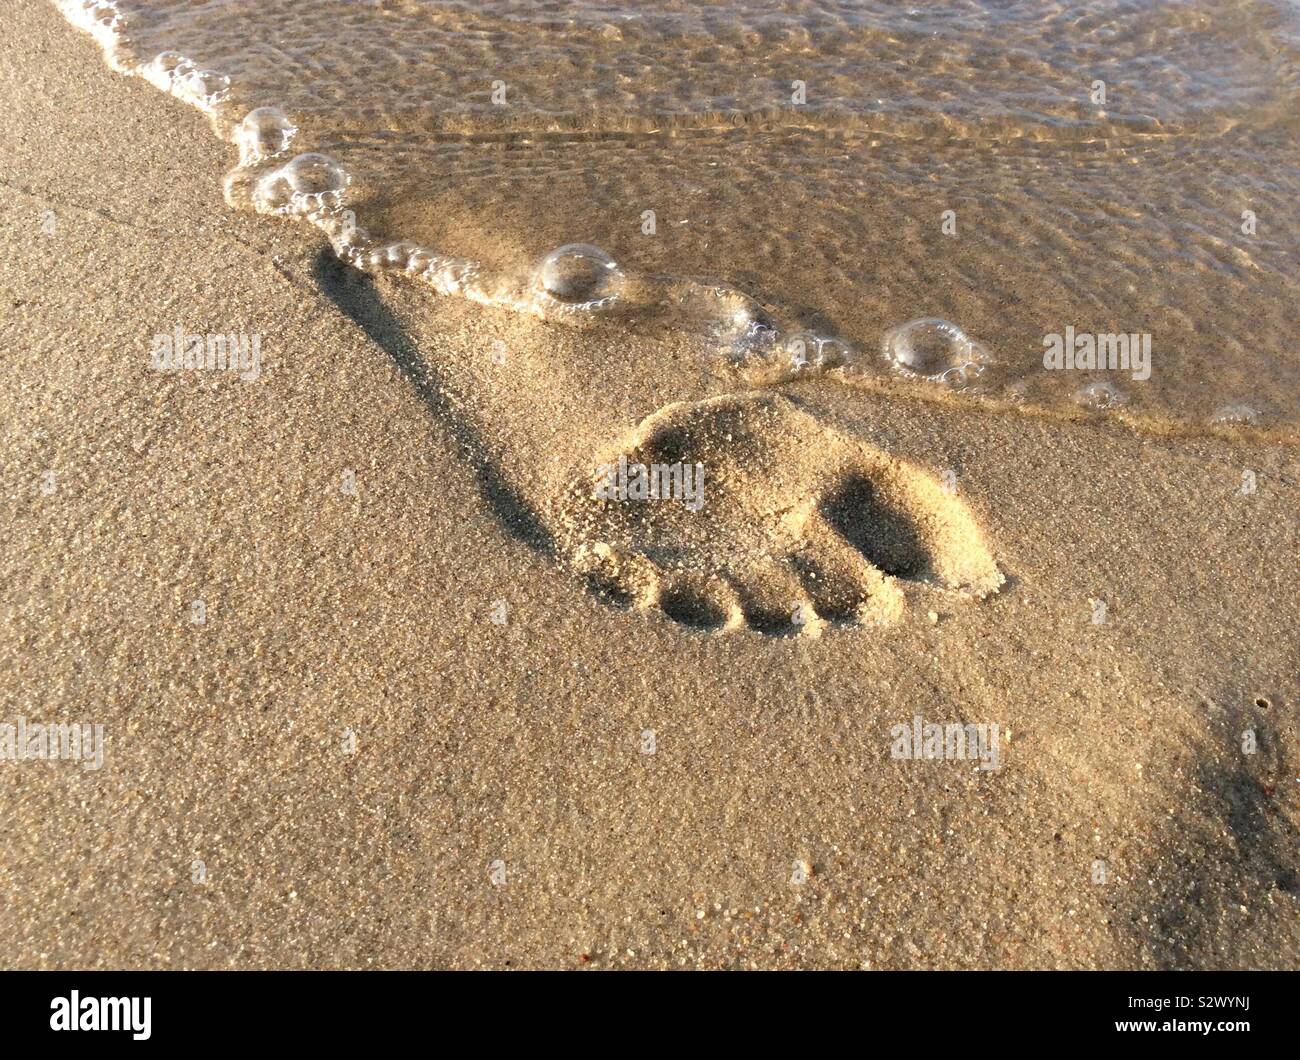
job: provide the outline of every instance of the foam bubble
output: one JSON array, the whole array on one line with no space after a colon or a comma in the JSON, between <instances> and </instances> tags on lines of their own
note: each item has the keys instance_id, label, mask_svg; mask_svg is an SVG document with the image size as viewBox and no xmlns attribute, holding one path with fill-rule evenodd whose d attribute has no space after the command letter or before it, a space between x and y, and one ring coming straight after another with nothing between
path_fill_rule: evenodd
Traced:
<instances>
[{"instance_id":1,"label":"foam bubble","mask_svg":"<svg viewBox=\"0 0 1300 1060\"><path fill-rule=\"evenodd\" d=\"M441 258L437 253L426 247L417 247L409 256L405 268L408 273L414 276L420 276L426 273L432 268L436 267Z\"/></svg>"},{"instance_id":2,"label":"foam bubble","mask_svg":"<svg viewBox=\"0 0 1300 1060\"><path fill-rule=\"evenodd\" d=\"M379 270L394 270L407 271L414 256L423 251L419 245L410 241L398 241L380 246L368 252L365 256L365 263L369 268Z\"/></svg>"},{"instance_id":3,"label":"foam bubble","mask_svg":"<svg viewBox=\"0 0 1300 1060\"><path fill-rule=\"evenodd\" d=\"M115 44L122 25L122 17L118 4L112 0L58 0L58 6L70 23L86 32L90 33L103 47Z\"/></svg>"},{"instance_id":4,"label":"foam bubble","mask_svg":"<svg viewBox=\"0 0 1300 1060\"><path fill-rule=\"evenodd\" d=\"M254 204L260 213L309 213L339 207L351 179L346 169L329 156L314 151L297 156L259 181L254 192Z\"/></svg>"},{"instance_id":5,"label":"foam bubble","mask_svg":"<svg viewBox=\"0 0 1300 1060\"><path fill-rule=\"evenodd\" d=\"M1103 411L1114 408L1125 403L1127 399L1123 392L1112 383L1105 381L1097 381L1082 386L1074 394L1074 402L1092 411Z\"/></svg>"},{"instance_id":6,"label":"foam bubble","mask_svg":"<svg viewBox=\"0 0 1300 1060\"><path fill-rule=\"evenodd\" d=\"M160 53L141 68L140 74L153 85L201 109L211 110L229 98L231 87L231 79L223 73L207 69L200 69L195 62L178 52L169 50Z\"/></svg>"},{"instance_id":7,"label":"foam bubble","mask_svg":"<svg viewBox=\"0 0 1300 1060\"><path fill-rule=\"evenodd\" d=\"M141 74L148 81L165 92L172 93L176 91L177 84L198 69L194 62L178 52L169 50L159 53L142 68Z\"/></svg>"},{"instance_id":8,"label":"foam bubble","mask_svg":"<svg viewBox=\"0 0 1300 1060\"><path fill-rule=\"evenodd\" d=\"M1254 426L1259 423L1261 412L1251 407L1243 404L1223 406L1215 412L1212 418L1213 422L1223 424L1242 424Z\"/></svg>"},{"instance_id":9,"label":"foam bubble","mask_svg":"<svg viewBox=\"0 0 1300 1060\"><path fill-rule=\"evenodd\" d=\"M739 292L722 290L719 294L720 315L717 324L717 332L731 341L749 346L768 346L775 340L776 328L768 313L755 301Z\"/></svg>"},{"instance_id":10,"label":"foam bubble","mask_svg":"<svg viewBox=\"0 0 1300 1060\"><path fill-rule=\"evenodd\" d=\"M721 348L731 361L746 361L756 355L764 356L772 352L779 336L778 327L766 308L750 296L728 285L688 281L675 287L673 298L675 302L678 322L685 330L705 336L711 345Z\"/></svg>"},{"instance_id":11,"label":"foam bubble","mask_svg":"<svg viewBox=\"0 0 1300 1060\"><path fill-rule=\"evenodd\" d=\"M893 368L905 375L954 386L968 386L983 372L990 359L986 350L968 337L958 325L939 318L918 318L892 328L883 335L882 348L885 358Z\"/></svg>"},{"instance_id":12,"label":"foam bubble","mask_svg":"<svg viewBox=\"0 0 1300 1060\"><path fill-rule=\"evenodd\" d=\"M839 338L806 332L796 332L785 337L781 343L781 349L788 361L788 368L793 372L825 370L853 365L856 359L855 352L851 344Z\"/></svg>"},{"instance_id":13,"label":"foam bubble","mask_svg":"<svg viewBox=\"0 0 1300 1060\"><path fill-rule=\"evenodd\" d=\"M482 284L481 267L477 262L445 256L426 246L407 240L378 244L372 243L366 229L354 227L349 210L318 215L314 220L330 237L336 251L345 261L364 271L373 272L402 272L434 288L443 294L458 294L486 304L515 304L499 296L495 284Z\"/></svg>"},{"instance_id":14,"label":"foam bubble","mask_svg":"<svg viewBox=\"0 0 1300 1060\"><path fill-rule=\"evenodd\" d=\"M360 267L376 245L367 230L357 224L355 213L350 210L330 210L313 214L310 219L329 239L335 251L345 260Z\"/></svg>"},{"instance_id":15,"label":"foam bubble","mask_svg":"<svg viewBox=\"0 0 1300 1060\"><path fill-rule=\"evenodd\" d=\"M543 296L574 309L594 310L610 304L619 297L624 283L624 274L615 261L603 250L587 244L568 244L551 251L543 260L538 271L538 279Z\"/></svg>"},{"instance_id":16,"label":"foam bubble","mask_svg":"<svg viewBox=\"0 0 1300 1060\"><path fill-rule=\"evenodd\" d=\"M207 69L195 69L176 81L175 86L176 94L202 109L214 108L227 99L230 93L231 81L227 75Z\"/></svg>"},{"instance_id":17,"label":"foam bubble","mask_svg":"<svg viewBox=\"0 0 1300 1060\"><path fill-rule=\"evenodd\" d=\"M248 113L235 131L235 141L240 151L241 163L247 165L271 158L286 150L298 131L297 127L280 108L272 106L257 107Z\"/></svg>"}]
</instances>

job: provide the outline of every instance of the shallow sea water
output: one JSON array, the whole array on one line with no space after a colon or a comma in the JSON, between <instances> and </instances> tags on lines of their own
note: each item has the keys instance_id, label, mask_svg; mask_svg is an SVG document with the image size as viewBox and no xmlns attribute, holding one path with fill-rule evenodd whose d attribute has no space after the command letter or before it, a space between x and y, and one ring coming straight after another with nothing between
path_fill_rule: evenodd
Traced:
<instances>
[{"instance_id":1,"label":"shallow sea water","mask_svg":"<svg viewBox=\"0 0 1300 1060\"><path fill-rule=\"evenodd\" d=\"M921 4L813 0L641 3L394 0L56 1L70 22L95 35L110 63L202 109L233 149L225 193L232 206L300 217L319 226L346 260L373 271L400 271L441 291L581 325L592 319L686 331L722 369L765 380L812 372L958 401L987 401L1008 409L1119 417L1137 426L1240 430L1291 442L1300 435L1300 6L1290 0L973 1ZM1043 359L1054 343L1120 352L1111 335L1150 355L1144 366L1048 369Z\"/></svg>"}]
</instances>

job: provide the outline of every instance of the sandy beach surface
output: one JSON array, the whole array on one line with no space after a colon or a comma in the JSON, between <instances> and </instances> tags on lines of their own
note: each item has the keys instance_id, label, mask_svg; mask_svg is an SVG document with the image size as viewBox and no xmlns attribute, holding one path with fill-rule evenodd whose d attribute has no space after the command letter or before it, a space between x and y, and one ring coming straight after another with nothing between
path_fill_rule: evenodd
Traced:
<instances>
[{"instance_id":1,"label":"sandy beach surface","mask_svg":"<svg viewBox=\"0 0 1300 1060\"><path fill-rule=\"evenodd\" d=\"M1292 446L1225 437L1161 437L1117 423L1013 415L808 381L732 395L671 337L562 327L350 271L308 227L229 209L218 177L232 160L200 114L99 62L94 45L43 4L10 4L0 71L1 290L0 720L103 725L103 767L70 761L0 762L0 966L19 968L1295 968L1300 961L1300 637L1300 456ZM916 524L894 544L975 593L905 579L882 595L878 621L789 637L756 630L772 578L756 575L740 628L703 629L718 601L689 578L764 553L758 536L815 485L853 502L855 466ZM626 438L650 450L695 445L708 455L716 517L688 550L682 587L645 607L636 573L615 572L617 607L558 557L593 528L563 487ZM150 343L174 330L261 335L259 377L153 370ZM998 724L999 764L895 757L896 725ZM662 407L720 398L682 426ZM633 552L641 527L601 527Z\"/></svg>"}]
</instances>

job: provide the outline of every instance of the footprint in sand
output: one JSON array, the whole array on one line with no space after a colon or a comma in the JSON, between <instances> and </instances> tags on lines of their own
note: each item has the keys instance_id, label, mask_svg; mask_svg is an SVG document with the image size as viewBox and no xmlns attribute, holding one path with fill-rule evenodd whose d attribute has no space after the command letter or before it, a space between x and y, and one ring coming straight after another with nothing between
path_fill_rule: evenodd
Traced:
<instances>
[{"instance_id":1,"label":"footprint in sand","mask_svg":"<svg viewBox=\"0 0 1300 1060\"><path fill-rule=\"evenodd\" d=\"M832 624L884 624L899 620L905 608L904 584L917 583L983 598L1004 581L967 507L930 475L857 438L832 429L783 395L761 391L669 405L646 418L628 437L592 462L606 468L625 458L628 465L690 465L699 467L703 488L692 499L603 499L600 470L595 476L579 476L550 517L559 547L594 589L623 606L657 608L684 625L707 630L747 628L770 634L816 633Z\"/></svg>"},{"instance_id":2,"label":"footprint in sand","mask_svg":"<svg viewBox=\"0 0 1300 1060\"><path fill-rule=\"evenodd\" d=\"M368 277L323 254L315 274L325 293L389 353L474 459L485 498L515 536L572 567L602 597L626 607L656 609L685 626L702 630L749 629L771 634L818 634L829 626L887 624L903 617L909 587L984 597L1004 581L967 506L930 474L818 419L793 398L775 390L751 391L665 405L603 451L581 446L563 458L570 469L539 492L552 499L536 507L537 486L515 490L510 462L489 455L501 444L527 450L525 464L556 444L525 438L537 416L539 379L519 371L511 385L426 362L416 351L424 345L401 320L418 302L383 297ZM697 498L601 499L599 469L619 464L621 457L628 465L700 467ZM508 441L485 444L505 424ZM473 401L448 399L463 390ZM473 407L486 419L474 423Z\"/></svg>"}]
</instances>

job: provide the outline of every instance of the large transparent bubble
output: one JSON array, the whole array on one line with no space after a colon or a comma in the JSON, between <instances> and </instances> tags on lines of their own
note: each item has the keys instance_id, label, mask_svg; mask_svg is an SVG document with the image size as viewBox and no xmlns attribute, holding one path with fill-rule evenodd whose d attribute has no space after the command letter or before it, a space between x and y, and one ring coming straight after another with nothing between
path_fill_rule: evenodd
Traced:
<instances>
[{"instance_id":1,"label":"large transparent bubble","mask_svg":"<svg viewBox=\"0 0 1300 1060\"><path fill-rule=\"evenodd\" d=\"M261 213L307 213L336 208L340 205L351 180L347 170L329 156L314 151L297 156L258 182L254 195L254 204Z\"/></svg>"},{"instance_id":2,"label":"large transparent bubble","mask_svg":"<svg viewBox=\"0 0 1300 1060\"><path fill-rule=\"evenodd\" d=\"M991 359L987 351L968 336L958 325L939 318L929 317L912 320L889 330L883 337L882 350L888 363L902 374L952 386L965 386L974 382L985 369Z\"/></svg>"},{"instance_id":3,"label":"large transparent bubble","mask_svg":"<svg viewBox=\"0 0 1300 1060\"><path fill-rule=\"evenodd\" d=\"M241 162L247 165L271 158L286 150L298 131L297 127L280 108L271 106L257 107L248 113L235 131L235 139L241 155Z\"/></svg>"},{"instance_id":4,"label":"large transparent bubble","mask_svg":"<svg viewBox=\"0 0 1300 1060\"><path fill-rule=\"evenodd\" d=\"M543 260L538 270L538 282L542 297L572 309L597 309L611 305L619 296L624 286L624 274L612 257L599 248L586 244L568 244L551 251Z\"/></svg>"}]
</instances>

